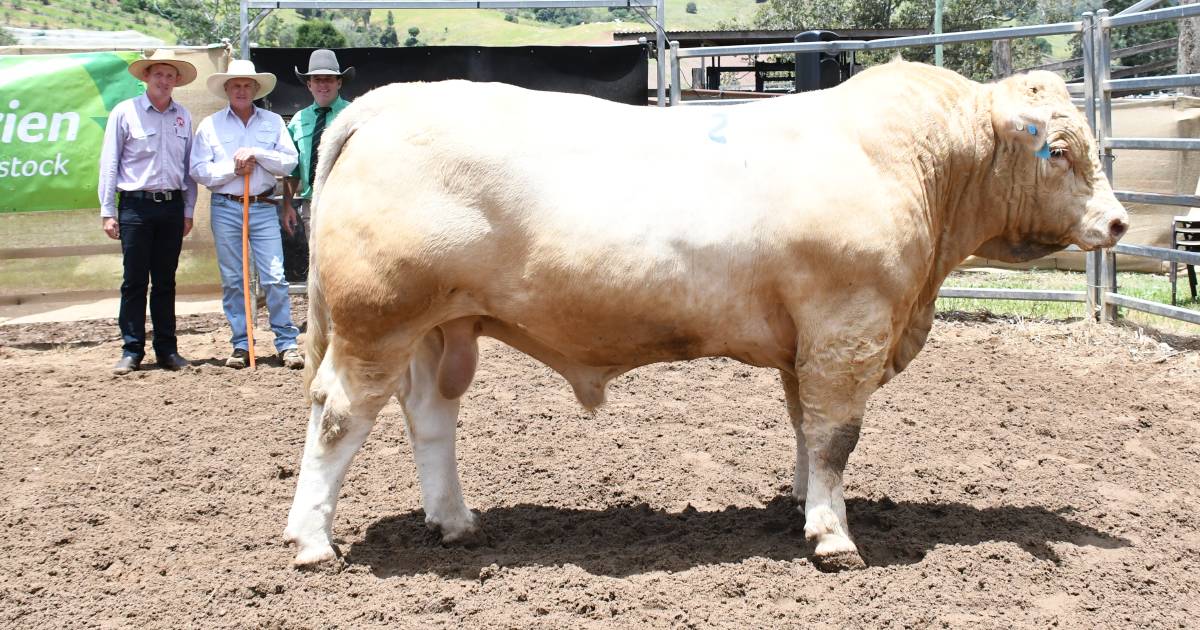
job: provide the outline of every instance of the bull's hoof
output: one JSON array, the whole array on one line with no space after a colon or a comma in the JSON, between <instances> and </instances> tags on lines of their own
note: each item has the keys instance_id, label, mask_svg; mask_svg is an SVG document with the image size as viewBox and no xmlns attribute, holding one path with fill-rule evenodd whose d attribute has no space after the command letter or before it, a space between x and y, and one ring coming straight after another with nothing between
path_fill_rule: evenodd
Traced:
<instances>
[{"instance_id":1,"label":"bull's hoof","mask_svg":"<svg viewBox=\"0 0 1200 630\"><path fill-rule=\"evenodd\" d=\"M337 553L333 546L326 544L325 546L317 545L301 548L292 561L291 566L297 569L311 569L318 568L323 565L328 565L333 566L338 564L339 558Z\"/></svg>"},{"instance_id":2,"label":"bull's hoof","mask_svg":"<svg viewBox=\"0 0 1200 630\"><path fill-rule=\"evenodd\" d=\"M426 519L426 526L440 531L442 544L469 544L478 540L481 532L476 515L468 510L464 515L455 518L443 520Z\"/></svg>"},{"instance_id":3,"label":"bull's hoof","mask_svg":"<svg viewBox=\"0 0 1200 630\"><path fill-rule=\"evenodd\" d=\"M837 572L853 570L861 570L866 568L866 564L858 553L853 551L842 551L824 555L813 554L813 562L817 569L823 572Z\"/></svg>"}]
</instances>

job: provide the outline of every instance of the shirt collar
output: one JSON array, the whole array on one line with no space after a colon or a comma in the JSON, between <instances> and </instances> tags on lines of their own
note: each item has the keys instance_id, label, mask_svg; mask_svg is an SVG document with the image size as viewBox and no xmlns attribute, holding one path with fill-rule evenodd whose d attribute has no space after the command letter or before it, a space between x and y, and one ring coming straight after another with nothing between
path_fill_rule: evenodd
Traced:
<instances>
[{"instance_id":1,"label":"shirt collar","mask_svg":"<svg viewBox=\"0 0 1200 630\"><path fill-rule=\"evenodd\" d=\"M148 93L144 92L137 97L138 101L137 102L140 109L144 110L149 109L156 112L158 111L153 105L148 96ZM175 110L175 102L173 96L164 112L173 111Z\"/></svg>"},{"instance_id":2,"label":"shirt collar","mask_svg":"<svg viewBox=\"0 0 1200 630\"><path fill-rule=\"evenodd\" d=\"M228 104L222 111L224 111L227 117L230 117L239 122L241 121L232 110L232 106ZM252 103L252 112L247 124L249 127L250 122L259 116L259 108Z\"/></svg>"},{"instance_id":3,"label":"shirt collar","mask_svg":"<svg viewBox=\"0 0 1200 630\"><path fill-rule=\"evenodd\" d=\"M339 95L334 101L330 103L331 112L337 112L344 108L349 103ZM314 101L307 109L315 114L319 105Z\"/></svg>"}]
</instances>

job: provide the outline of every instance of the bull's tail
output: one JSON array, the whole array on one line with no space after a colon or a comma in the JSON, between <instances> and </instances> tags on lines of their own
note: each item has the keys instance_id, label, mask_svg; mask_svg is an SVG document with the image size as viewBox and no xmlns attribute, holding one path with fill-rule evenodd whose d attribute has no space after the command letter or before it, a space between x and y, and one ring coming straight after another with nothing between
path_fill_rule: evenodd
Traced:
<instances>
[{"instance_id":1,"label":"bull's tail","mask_svg":"<svg viewBox=\"0 0 1200 630\"><path fill-rule=\"evenodd\" d=\"M318 211L320 192L342 149L357 127L357 112L351 106L338 117L322 136L310 210L312 230L310 237L310 260L307 286L308 296L308 313L306 339L306 358L304 376L304 391L306 402L310 402L312 383L325 355L332 332L329 308L325 301L321 286L317 252L319 243L317 226L322 213Z\"/></svg>"}]
</instances>

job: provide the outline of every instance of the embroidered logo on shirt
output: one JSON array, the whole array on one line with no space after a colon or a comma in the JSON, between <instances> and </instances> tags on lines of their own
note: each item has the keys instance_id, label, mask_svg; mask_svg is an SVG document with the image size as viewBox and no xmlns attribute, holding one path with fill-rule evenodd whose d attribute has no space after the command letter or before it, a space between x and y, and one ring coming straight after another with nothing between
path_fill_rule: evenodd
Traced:
<instances>
[{"instance_id":1,"label":"embroidered logo on shirt","mask_svg":"<svg viewBox=\"0 0 1200 630\"><path fill-rule=\"evenodd\" d=\"M177 117L175 122L175 126L178 127L183 127L184 125L184 119L181 117Z\"/></svg>"}]
</instances>

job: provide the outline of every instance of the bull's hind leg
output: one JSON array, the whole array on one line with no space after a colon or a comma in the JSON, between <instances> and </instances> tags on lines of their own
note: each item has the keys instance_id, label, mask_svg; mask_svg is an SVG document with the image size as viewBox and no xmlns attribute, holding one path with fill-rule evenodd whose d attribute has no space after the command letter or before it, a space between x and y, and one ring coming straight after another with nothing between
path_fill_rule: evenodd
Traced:
<instances>
[{"instance_id":1,"label":"bull's hind leg","mask_svg":"<svg viewBox=\"0 0 1200 630\"><path fill-rule=\"evenodd\" d=\"M404 362L401 357L389 358L373 349L363 357L347 351L346 344L335 335L329 352L325 355L312 386L312 407L294 502L289 513L285 539L298 545L298 551L293 562L295 566L309 565L336 558L331 538L337 499L349 465L374 426L378 413L395 390L403 371Z\"/></svg>"},{"instance_id":2,"label":"bull's hind leg","mask_svg":"<svg viewBox=\"0 0 1200 630\"><path fill-rule=\"evenodd\" d=\"M787 409L796 437L796 460L793 479L792 494L797 501L803 504L806 500L808 480L808 453L804 433L802 429L803 419L803 411L799 398L799 383L795 376L787 372L780 371L780 375L785 394Z\"/></svg>"},{"instance_id":3,"label":"bull's hind leg","mask_svg":"<svg viewBox=\"0 0 1200 630\"><path fill-rule=\"evenodd\" d=\"M419 345L410 363L409 376L401 386L398 396L403 406L418 472L427 526L440 528L443 542L454 542L468 538L477 531L476 517L465 505L458 474L455 449L456 429L459 410L459 398L469 384L477 362L477 346L469 325L465 328L452 323L428 333Z\"/></svg>"},{"instance_id":4,"label":"bull's hind leg","mask_svg":"<svg viewBox=\"0 0 1200 630\"><path fill-rule=\"evenodd\" d=\"M849 456L857 444L867 399L880 383L886 351L886 335L870 336L864 334L860 337L831 339L821 348L813 352L798 370L799 398L803 415L802 432L807 451L808 477L804 509L806 538L816 540L814 563L825 571L860 568L865 566L851 537L846 514L842 475Z\"/></svg>"}]
</instances>

